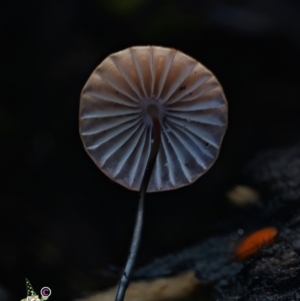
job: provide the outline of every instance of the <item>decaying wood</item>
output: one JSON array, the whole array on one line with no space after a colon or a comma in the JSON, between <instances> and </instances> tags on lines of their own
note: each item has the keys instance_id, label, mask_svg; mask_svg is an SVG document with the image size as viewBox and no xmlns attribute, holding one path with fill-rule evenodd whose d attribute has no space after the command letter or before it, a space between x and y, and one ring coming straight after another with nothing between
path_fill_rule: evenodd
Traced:
<instances>
[{"instance_id":1,"label":"decaying wood","mask_svg":"<svg viewBox=\"0 0 300 301\"><path fill-rule=\"evenodd\" d=\"M125 297L125 301L151 301L172 300L176 300L189 297L198 292L196 291L203 287L203 283L195 277L194 272L191 271L186 273L181 274L174 277L166 278L161 278L149 281L139 281L131 283L128 288ZM81 301L109 301L114 300L116 292L116 287L114 287L109 289L80 300Z\"/></svg>"}]
</instances>

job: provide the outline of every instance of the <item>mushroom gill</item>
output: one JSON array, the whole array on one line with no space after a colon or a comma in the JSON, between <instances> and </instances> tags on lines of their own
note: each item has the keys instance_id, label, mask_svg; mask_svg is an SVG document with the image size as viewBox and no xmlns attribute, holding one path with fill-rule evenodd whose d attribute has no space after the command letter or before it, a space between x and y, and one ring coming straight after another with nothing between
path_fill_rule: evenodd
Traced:
<instances>
[{"instance_id":1,"label":"mushroom gill","mask_svg":"<svg viewBox=\"0 0 300 301\"><path fill-rule=\"evenodd\" d=\"M175 189L192 183L210 168L218 156L223 137L227 127L227 102L221 86L215 76L199 62L177 50L153 46L140 46L126 49L108 56L93 72L82 90L80 104L80 132L83 143L87 152L101 170L111 179L131 190L139 190L153 141L152 135L153 121L153 116L157 116L160 126L160 145L148 187L146 192L154 192Z\"/></svg>"}]
</instances>

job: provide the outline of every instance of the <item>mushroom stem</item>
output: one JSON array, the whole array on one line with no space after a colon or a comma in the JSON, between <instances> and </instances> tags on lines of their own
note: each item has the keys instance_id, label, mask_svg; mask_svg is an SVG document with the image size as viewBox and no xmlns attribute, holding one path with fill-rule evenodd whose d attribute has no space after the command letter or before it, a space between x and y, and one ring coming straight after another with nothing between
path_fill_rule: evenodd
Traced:
<instances>
[{"instance_id":1,"label":"mushroom stem","mask_svg":"<svg viewBox=\"0 0 300 301\"><path fill-rule=\"evenodd\" d=\"M134 231L129 253L125 267L120 280L116 296L115 301L123 301L129 282L132 271L135 261L137 253L140 243L143 223L144 207L144 203L145 195L151 176L154 167L160 144L160 124L159 120L157 116L151 116L153 125L152 132L152 144L151 151L149 156L139 192L139 202L135 225Z\"/></svg>"}]
</instances>

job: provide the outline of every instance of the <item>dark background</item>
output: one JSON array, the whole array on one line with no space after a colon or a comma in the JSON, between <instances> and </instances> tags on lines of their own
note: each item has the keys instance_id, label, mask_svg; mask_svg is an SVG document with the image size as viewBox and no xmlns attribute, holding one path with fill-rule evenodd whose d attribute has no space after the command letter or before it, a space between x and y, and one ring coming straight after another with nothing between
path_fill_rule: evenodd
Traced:
<instances>
[{"instance_id":1,"label":"dark background","mask_svg":"<svg viewBox=\"0 0 300 301\"><path fill-rule=\"evenodd\" d=\"M37 292L46 284L53 290L52 300L68 300L85 292L93 291L116 283L119 269L124 263L131 237L137 203L137 195L114 183L100 172L84 151L78 132L78 112L80 91L91 72L110 53L135 45L158 45L176 48L199 60L212 71L223 85L229 104L229 126L218 160L208 173L191 186L175 191L148 195L144 230L138 265L145 264L155 257L167 254L198 242L206 237L218 234L215 226L222 217L230 217L230 207L225 197L226 192L236 184L243 184L243 166L264 149L281 148L299 143L300 138L300 2L296 0L209 0L205 1L193 0L155 0L77 0L27 1L3 0L0 8L1 54L0 138L0 301L19 300L26 297L24 276L28 278Z\"/></svg>"}]
</instances>

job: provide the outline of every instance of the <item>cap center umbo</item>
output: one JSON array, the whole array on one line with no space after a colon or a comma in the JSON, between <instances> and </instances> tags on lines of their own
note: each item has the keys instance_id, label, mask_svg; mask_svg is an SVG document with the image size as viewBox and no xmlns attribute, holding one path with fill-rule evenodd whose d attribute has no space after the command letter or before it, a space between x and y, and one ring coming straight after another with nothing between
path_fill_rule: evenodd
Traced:
<instances>
[{"instance_id":1,"label":"cap center umbo","mask_svg":"<svg viewBox=\"0 0 300 301\"><path fill-rule=\"evenodd\" d=\"M159 117L159 109L156 104L152 103L151 103L147 106L146 110L149 115L151 118L155 117Z\"/></svg>"}]
</instances>

